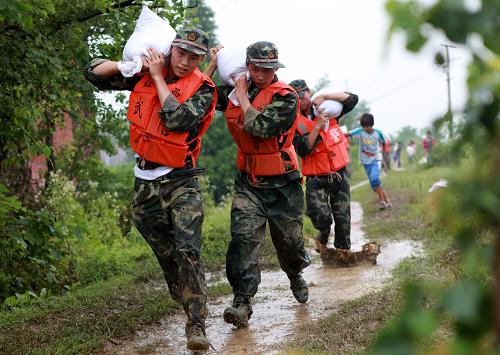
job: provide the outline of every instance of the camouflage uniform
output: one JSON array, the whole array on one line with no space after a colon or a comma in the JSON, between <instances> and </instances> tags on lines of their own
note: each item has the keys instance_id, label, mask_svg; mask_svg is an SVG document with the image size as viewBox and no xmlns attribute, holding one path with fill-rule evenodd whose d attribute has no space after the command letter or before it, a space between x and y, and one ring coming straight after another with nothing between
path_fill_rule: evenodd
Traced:
<instances>
[{"instance_id":1,"label":"camouflage uniform","mask_svg":"<svg viewBox=\"0 0 500 355\"><path fill-rule=\"evenodd\" d=\"M134 189L132 217L137 228L152 249L162 269L172 298L181 303L188 317L186 328L188 335L193 326L197 324L204 333L204 323L207 316L207 289L204 272L200 258L201 232L204 217L199 176L204 169L194 168L192 162L188 159L184 168L175 168L170 172L153 180L146 180L136 176ZM167 129L174 132L189 132L189 139L197 136L198 127L213 100L215 89L204 83L194 95L182 104L172 95L168 96L159 112L159 116ZM132 90L141 78L140 75L125 79L120 73L104 79L92 72L93 68L106 60L96 59L88 64L84 73L87 79L99 89ZM208 48L208 36L197 28L180 29L173 45L198 54L205 54ZM138 165L139 169L150 170L162 165L140 159ZM197 344L192 349L188 340L188 346L192 350L208 349L208 343L202 334L204 345ZM193 48L191 41L197 45ZM205 50L199 49L205 46Z\"/></svg>"},{"instance_id":2,"label":"camouflage uniform","mask_svg":"<svg viewBox=\"0 0 500 355\"><path fill-rule=\"evenodd\" d=\"M291 278L299 276L304 268L311 264L305 248L302 233L303 220L302 213L304 205L300 171L292 170L282 175L252 178L243 171L239 171L235 179L235 190L231 210L231 231L232 239L229 245L226 257L226 273L235 295L233 306L244 303L248 308L251 316L250 298L255 296L261 279L258 258L260 248L265 237L266 222L268 222L272 240L276 249L281 269ZM244 120L245 130L257 139L276 137L285 133L294 123L298 107L298 100L292 92L283 96L274 95L270 104L260 111L252 107L246 112ZM273 63L258 63L264 67L283 67L277 60L277 52L274 46L267 42L257 42L263 58L268 58L268 52L275 50ZM234 87L222 86L218 88L217 110L225 111L229 102L228 95ZM251 103L260 90L251 82L248 92ZM247 48L247 61L259 56L249 51L255 48L255 44ZM275 75L273 82L278 80Z\"/></svg>"},{"instance_id":3,"label":"camouflage uniform","mask_svg":"<svg viewBox=\"0 0 500 355\"><path fill-rule=\"evenodd\" d=\"M351 221L350 208L350 189L349 176L347 168L343 168L328 175L320 176L308 176L306 184L306 214L311 220L315 228L319 230L318 241L326 245L328 242L332 222L335 222L334 231L335 229L334 246L341 249L350 249L351 245L350 238ZM302 136L297 132L294 137L294 145L299 156L304 157L308 155L313 151L314 147L309 148L308 143L309 133ZM355 94L350 94L349 98L343 101L343 109L338 118L352 110L357 103L358 99ZM297 92L300 97L303 97L305 91L309 89L304 80L294 80L290 84ZM304 116L313 117L313 112L303 112ZM314 145L321 141L321 137L319 134Z\"/></svg>"}]
</instances>

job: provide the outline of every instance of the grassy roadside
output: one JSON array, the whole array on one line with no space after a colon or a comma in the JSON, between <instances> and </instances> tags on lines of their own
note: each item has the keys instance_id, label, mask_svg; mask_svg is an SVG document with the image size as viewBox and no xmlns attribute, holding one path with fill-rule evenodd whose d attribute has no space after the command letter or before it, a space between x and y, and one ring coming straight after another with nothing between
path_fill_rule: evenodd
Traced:
<instances>
[{"instance_id":1,"label":"grassy roadside","mask_svg":"<svg viewBox=\"0 0 500 355\"><path fill-rule=\"evenodd\" d=\"M394 315L403 303L403 285L405 281L417 279L447 282L454 276L455 255L450 233L443 230L434 221L433 214L436 194L429 194L428 189L435 182L447 174L446 169L436 168L428 170L393 171L385 178L383 183L393 203L393 209L380 211L376 207L376 196L367 185L353 191L352 199L361 202L364 213L363 228L369 240L376 241L382 245L398 239L411 239L420 241L424 247L425 257L404 259L394 271L394 279L382 290L343 304L337 312L315 323L302 326L297 336L286 349L286 353L333 353L345 354L362 352L369 347L381 326Z\"/></svg>"},{"instance_id":2,"label":"grassy roadside","mask_svg":"<svg viewBox=\"0 0 500 355\"><path fill-rule=\"evenodd\" d=\"M9 354L89 353L102 347L105 342L111 339L118 339L128 336L143 326L180 309L179 305L170 298L164 282L156 277L150 278L154 264L144 267L144 272L134 276L120 276L79 289L28 308L22 308L0 314L0 354ZM208 288L210 297L215 297L232 292L226 283Z\"/></svg>"},{"instance_id":3,"label":"grassy roadside","mask_svg":"<svg viewBox=\"0 0 500 355\"><path fill-rule=\"evenodd\" d=\"M118 340L128 336L145 325L150 324L181 309L170 297L160 267L145 242L139 245L142 252L140 258L131 258L128 262L126 270L135 270L131 273L121 273L104 280L92 283L84 287L76 286L64 295L40 299L33 305L0 312L0 354L42 354L65 353L88 353L99 350L110 339ZM227 244L230 239L230 202L217 207L210 206L206 209L203 236L202 255L207 271L219 271L224 267ZM267 237L261 252L261 264L265 267L273 267L278 265L271 239ZM209 298L232 293L229 285L225 283L209 288ZM215 278L220 275L216 273Z\"/></svg>"}]
</instances>

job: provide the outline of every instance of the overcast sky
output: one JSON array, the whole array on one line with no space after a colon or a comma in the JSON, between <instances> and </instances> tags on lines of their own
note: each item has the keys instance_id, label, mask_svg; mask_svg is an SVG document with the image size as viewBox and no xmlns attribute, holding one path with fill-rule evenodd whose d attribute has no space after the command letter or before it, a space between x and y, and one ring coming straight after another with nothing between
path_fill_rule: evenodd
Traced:
<instances>
[{"instance_id":1,"label":"overcast sky","mask_svg":"<svg viewBox=\"0 0 500 355\"><path fill-rule=\"evenodd\" d=\"M445 113L447 109L447 92L444 72L433 65L433 49L440 48L444 38L438 34L422 54L416 55L406 52L401 34L388 43L386 39L389 20L384 8L385 0L204 0L215 12L218 39L227 47L246 45L262 40L274 42L278 46L280 59L287 67L278 71L279 78L286 82L300 78L305 79L310 87L314 87L320 78L326 75L335 83L347 82L349 90L357 94L370 105L377 127L390 133L395 133L403 126L409 125L419 128L428 127L435 118ZM452 103L454 110L461 108L465 100L466 90L465 84L466 68L469 58L465 49L452 49Z\"/></svg>"}]
</instances>

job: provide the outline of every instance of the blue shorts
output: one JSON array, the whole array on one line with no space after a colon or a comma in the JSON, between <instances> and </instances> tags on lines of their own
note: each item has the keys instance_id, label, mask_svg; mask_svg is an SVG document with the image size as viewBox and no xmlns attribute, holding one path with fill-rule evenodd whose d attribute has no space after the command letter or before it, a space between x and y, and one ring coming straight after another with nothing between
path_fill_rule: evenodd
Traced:
<instances>
[{"instance_id":1,"label":"blue shorts","mask_svg":"<svg viewBox=\"0 0 500 355\"><path fill-rule=\"evenodd\" d=\"M370 164L363 164L365 170L371 187L374 189L380 186L381 186L380 175L380 161L376 161Z\"/></svg>"}]
</instances>

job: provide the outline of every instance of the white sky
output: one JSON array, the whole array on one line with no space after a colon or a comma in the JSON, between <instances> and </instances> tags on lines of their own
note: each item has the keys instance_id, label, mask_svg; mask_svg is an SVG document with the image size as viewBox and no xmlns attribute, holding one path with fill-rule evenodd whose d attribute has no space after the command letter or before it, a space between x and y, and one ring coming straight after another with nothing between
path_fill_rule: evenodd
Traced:
<instances>
[{"instance_id":1,"label":"white sky","mask_svg":"<svg viewBox=\"0 0 500 355\"><path fill-rule=\"evenodd\" d=\"M217 35L220 42L226 46L246 46L256 41L265 40L275 43L279 50L279 60L287 66L277 72L279 78L286 83L302 77L312 89L321 77L327 75L333 83L340 83L347 80L348 88L370 104L377 127L389 133L395 133L403 126L409 125L419 128L429 127L434 119L447 111L447 94L445 73L433 65L433 49L440 48L444 38L438 34L422 54L414 55L405 50L402 35L395 36L390 43L385 42L389 20L384 8L385 0L205 0L215 13L215 21L218 27ZM470 58L465 50L457 48L451 51L452 67L452 103L454 111L460 109L464 104L466 93L466 66Z\"/></svg>"}]
</instances>

